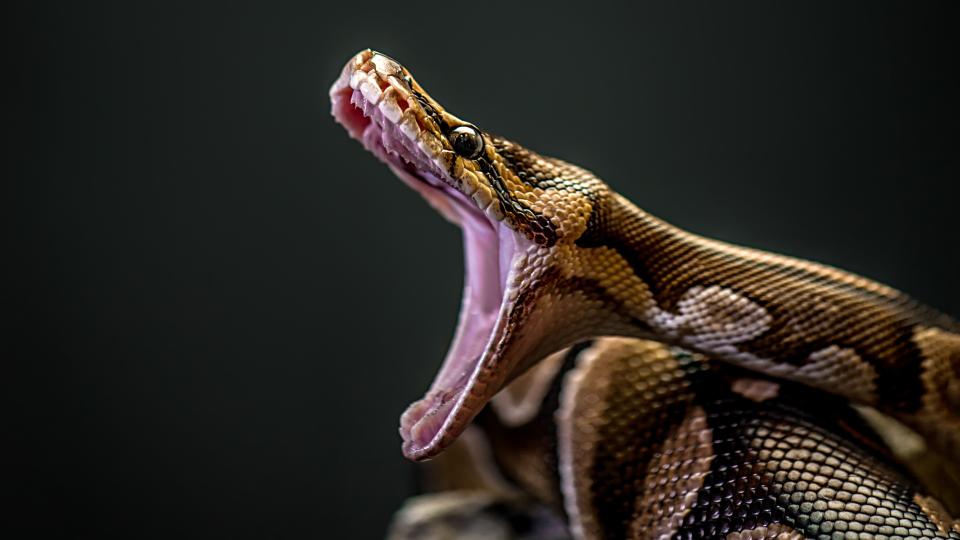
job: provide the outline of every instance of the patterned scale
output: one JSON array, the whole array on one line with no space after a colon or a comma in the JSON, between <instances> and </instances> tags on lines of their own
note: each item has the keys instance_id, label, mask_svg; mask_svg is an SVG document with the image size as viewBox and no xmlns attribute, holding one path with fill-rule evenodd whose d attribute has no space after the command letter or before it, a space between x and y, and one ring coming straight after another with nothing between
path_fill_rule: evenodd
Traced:
<instances>
[{"instance_id":1,"label":"patterned scale","mask_svg":"<svg viewBox=\"0 0 960 540\"><path fill-rule=\"evenodd\" d=\"M570 524L574 537L592 538L863 539L960 538L960 523L953 521L942 505L923 491L891 457L884 444L859 415L840 399L789 383L767 379L648 341L607 337L572 349L556 362L561 366L544 365L555 376L537 414L525 423L507 427L490 408L479 417L498 469L529 496L558 511Z\"/></svg>"}]
</instances>

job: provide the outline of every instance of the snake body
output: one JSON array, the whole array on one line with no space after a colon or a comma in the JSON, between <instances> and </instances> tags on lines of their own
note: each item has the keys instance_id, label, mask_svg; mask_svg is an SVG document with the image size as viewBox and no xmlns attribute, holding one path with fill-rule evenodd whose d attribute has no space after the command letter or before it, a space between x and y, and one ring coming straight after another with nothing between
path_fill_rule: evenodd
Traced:
<instances>
[{"instance_id":1,"label":"snake body","mask_svg":"<svg viewBox=\"0 0 960 540\"><path fill-rule=\"evenodd\" d=\"M557 488L527 486L544 501L559 497L574 535L587 538L748 536L869 534L894 538L957 535L956 525L944 510L883 458L882 444L868 434L855 441L842 429L846 400L873 407L913 428L949 460L960 461L960 324L889 287L828 266L715 241L683 231L639 209L590 172L557 159L545 157L455 117L430 97L403 66L386 56L367 49L350 60L330 91L334 117L357 139L440 212L463 229L467 271L460 322L454 342L427 395L409 407L400 420L404 455L415 460L430 459L452 444L497 392L494 409L510 423L519 424L545 407L539 400L510 400L510 394L527 395L523 374L539 372L546 356L587 339L613 335L581 351L579 365L549 379L563 387L564 401L549 415L554 458L536 461L543 471L555 470ZM753 373L771 390L765 394L720 382L734 369ZM829 406L812 415L800 405L812 395ZM838 501L873 508L877 514L830 507ZM904 515L895 527L879 509ZM733 519L729 508L752 508ZM798 478L782 464L794 462ZM655 386L653 398L639 388Z\"/></svg>"}]
</instances>

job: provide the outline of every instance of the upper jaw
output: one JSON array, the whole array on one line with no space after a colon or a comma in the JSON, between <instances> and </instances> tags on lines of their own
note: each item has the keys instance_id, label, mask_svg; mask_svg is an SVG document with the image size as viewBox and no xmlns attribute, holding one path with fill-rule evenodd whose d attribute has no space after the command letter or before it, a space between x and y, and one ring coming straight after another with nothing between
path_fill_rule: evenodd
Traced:
<instances>
[{"instance_id":1,"label":"upper jaw","mask_svg":"<svg viewBox=\"0 0 960 540\"><path fill-rule=\"evenodd\" d=\"M367 49L354 56L343 69L340 76L329 89L333 115L346 127L350 135L394 169L404 169L428 183L439 182L463 195L465 201L493 221L504 222L503 209L487 179L475 163L457 156L446 136L447 131L466 123L447 112L428 95L399 63L383 54ZM361 108L364 118L353 118L350 109ZM378 140L377 134L386 134L382 141ZM381 133L377 133L377 126L384 128Z\"/></svg>"},{"instance_id":2,"label":"upper jaw","mask_svg":"<svg viewBox=\"0 0 960 540\"><path fill-rule=\"evenodd\" d=\"M332 115L345 127L350 135L362 143L366 149L391 166L407 169L412 173L432 172L435 178L445 179L441 160L444 152L443 144L427 124L426 116L413 93L412 83L399 64L385 56L365 50L355 56L344 68L340 76L330 88Z\"/></svg>"},{"instance_id":3,"label":"upper jaw","mask_svg":"<svg viewBox=\"0 0 960 540\"><path fill-rule=\"evenodd\" d=\"M517 341L515 304L524 287L525 267L538 250L531 242L508 226L489 199L489 194L452 173L464 174L463 166L448 148L449 144L434 134L435 122L428 120L414 93L413 83L399 64L377 53L362 51L350 62L330 90L333 115L350 133L449 220L460 225L463 230L466 260L466 275L460 321L451 348L426 396L409 407L402 417L400 430L404 455L413 460L429 459L441 451L457 437L482 407L504 384L520 361L525 348L523 340Z\"/></svg>"},{"instance_id":4,"label":"upper jaw","mask_svg":"<svg viewBox=\"0 0 960 540\"><path fill-rule=\"evenodd\" d=\"M455 179L449 177L450 165L454 156L452 151L446 147L437 127L424 110L421 95L414 86L412 79L402 66L391 58L368 49L360 52L348 63L330 89L332 113L354 139L358 140L370 151L389 165L406 169L417 176L423 176L424 172L432 173L433 178L420 178L425 181L438 180L454 188Z\"/></svg>"}]
</instances>

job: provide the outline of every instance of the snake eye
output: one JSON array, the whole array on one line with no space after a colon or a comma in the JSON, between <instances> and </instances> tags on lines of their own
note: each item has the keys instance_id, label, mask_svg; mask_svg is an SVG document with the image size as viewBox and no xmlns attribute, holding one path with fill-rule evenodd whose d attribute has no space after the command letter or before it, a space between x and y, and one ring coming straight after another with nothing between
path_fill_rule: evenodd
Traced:
<instances>
[{"instance_id":1,"label":"snake eye","mask_svg":"<svg viewBox=\"0 0 960 540\"><path fill-rule=\"evenodd\" d=\"M480 156L484 148L484 141L482 136L477 129L471 126L464 125L456 128L451 132L450 142L455 152L462 157L469 159L475 159Z\"/></svg>"}]
</instances>

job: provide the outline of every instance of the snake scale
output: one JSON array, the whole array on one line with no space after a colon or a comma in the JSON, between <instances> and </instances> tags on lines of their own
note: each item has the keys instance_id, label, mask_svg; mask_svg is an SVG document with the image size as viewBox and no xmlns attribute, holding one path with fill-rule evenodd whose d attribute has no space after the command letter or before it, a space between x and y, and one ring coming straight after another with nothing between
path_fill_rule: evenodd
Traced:
<instances>
[{"instance_id":1,"label":"snake scale","mask_svg":"<svg viewBox=\"0 0 960 540\"><path fill-rule=\"evenodd\" d=\"M467 431L471 441L483 440L481 454L526 495L562 515L564 533L581 538L960 538L960 522L950 518L949 497L960 456L960 323L889 287L831 267L712 240L679 229L643 211L587 170L534 152L455 117L426 93L404 66L382 54L366 49L350 60L330 90L333 116L348 132L464 233L466 277L460 319L451 347L426 395L403 412L400 429L405 457L419 462L436 457ZM941 462L942 495L894 458L886 442L850 404L890 416L920 434Z\"/></svg>"}]
</instances>

